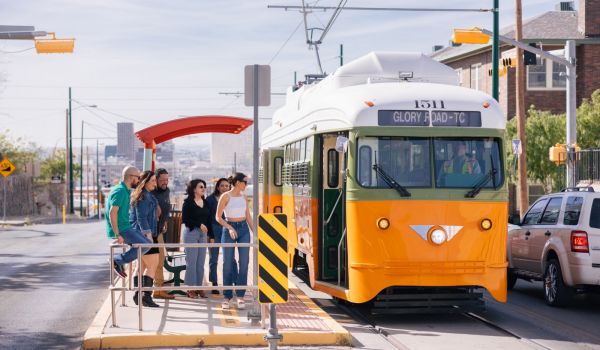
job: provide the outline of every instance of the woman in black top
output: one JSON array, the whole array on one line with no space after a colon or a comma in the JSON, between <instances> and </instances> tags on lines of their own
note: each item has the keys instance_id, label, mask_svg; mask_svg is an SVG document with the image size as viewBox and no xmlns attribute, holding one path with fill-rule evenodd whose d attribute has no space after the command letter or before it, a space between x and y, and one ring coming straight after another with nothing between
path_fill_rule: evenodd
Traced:
<instances>
[{"instance_id":1,"label":"woman in black top","mask_svg":"<svg viewBox=\"0 0 600 350\"><path fill-rule=\"evenodd\" d=\"M190 181L187 188L187 197L184 201L182 209L182 221L185 226L183 234L183 243L207 243L208 240L214 238L212 232L210 210L204 197L206 190L206 184L204 180L199 179L195 179ZM206 253L206 248L185 248L186 258L186 265L185 284L190 285L201 286L203 282ZM189 298L207 297L203 291L194 291L193 290L186 292Z\"/></svg>"}]
</instances>

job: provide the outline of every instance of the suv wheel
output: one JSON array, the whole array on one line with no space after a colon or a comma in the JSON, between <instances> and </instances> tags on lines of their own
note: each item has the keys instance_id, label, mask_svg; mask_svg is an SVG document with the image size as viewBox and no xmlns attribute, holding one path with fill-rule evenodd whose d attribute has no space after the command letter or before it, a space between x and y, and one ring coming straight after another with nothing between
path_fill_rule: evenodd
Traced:
<instances>
[{"instance_id":1,"label":"suv wheel","mask_svg":"<svg viewBox=\"0 0 600 350\"><path fill-rule=\"evenodd\" d=\"M508 268L507 275L507 288L508 290L512 290L515 285L517 280L517 275L511 270L513 269Z\"/></svg>"},{"instance_id":2,"label":"suv wheel","mask_svg":"<svg viewBox=\"0 0 600 350\"><path fill-rule=\"evenodd\" d=\"M561 268L558 260L552 259L547 263L544 275L544 280L545 300L548 305L553 306L563 306L569 303L574 293L572 288L565 285L563 281Z\"/></svg>"}]
</instances>

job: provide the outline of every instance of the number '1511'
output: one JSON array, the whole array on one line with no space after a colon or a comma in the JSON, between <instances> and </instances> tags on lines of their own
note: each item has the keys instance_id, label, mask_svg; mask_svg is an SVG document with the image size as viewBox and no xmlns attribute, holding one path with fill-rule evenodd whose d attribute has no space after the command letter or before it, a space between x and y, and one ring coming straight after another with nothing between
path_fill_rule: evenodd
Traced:
<instances>
[{"instance_id":1,"label":"number '1511'","mask_svg":"<svg viewBox=\"0 0 600 350\"><path fill-rule=\"evenodd\" d=\"M433 108L445 108L444 101L442 100L415 100L415 108L422 108L426 109Z\"/></svg>"}]
</instances>

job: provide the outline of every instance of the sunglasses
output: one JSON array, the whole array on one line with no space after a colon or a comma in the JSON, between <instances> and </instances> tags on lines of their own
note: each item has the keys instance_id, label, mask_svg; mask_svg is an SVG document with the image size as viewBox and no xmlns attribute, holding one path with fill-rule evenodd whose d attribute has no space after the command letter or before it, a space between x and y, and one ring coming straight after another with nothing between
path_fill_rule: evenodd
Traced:
<instances>
[{"instance_id":1,"label":"sunglasses","mask_svg":"<svg viewBox=\"0 0 600 350\"><path fill-rule=\"evenodd\" d=\"M141 177L140 175L136 175L130 174L129 176L136 177L139 181Z\"/></svg>"},{"instance_id":2,"label":"sunglasses","mask_svg":"<svg viewBox=\"0 0 600 350\"><path fill-rule=\"evenodd\" d=\"M202 189L203 189L206 187L201 185L199 186L196 187Z\"/></svg>"}]
</instances>

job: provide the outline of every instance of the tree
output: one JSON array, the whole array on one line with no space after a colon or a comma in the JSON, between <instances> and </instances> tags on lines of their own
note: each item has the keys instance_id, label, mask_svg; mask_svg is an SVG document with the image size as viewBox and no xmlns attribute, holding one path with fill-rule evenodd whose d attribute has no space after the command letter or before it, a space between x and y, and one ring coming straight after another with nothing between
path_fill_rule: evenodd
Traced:
<instances>
[{"instance_id":1,"label":"tree","mask_svg":"<svg viewBox=\"0 0 600 350\"><path fill-rule=\"evenodd\" d=\"M0 160L4 158L9 158L10 160L17 168L16 172L22 172L25 166L38 158L39 148L34 143L30 143L21 138L17 138L16 140L11 140L8 136L10 130L5 130L4 132L0 131Z\"/></svg>"},{"instance_id":2,"label":"tree","mask_svg":"<svg viewBox=\"0 0 600 350\"><path fill-rule=\"evenodd\" d=\"M566 140L566 114L554 115L549 112L536 110L534 105L529 109L526 124L527 145L526 143L528 178L542 183L547 190L557 191L565 186L565 179L564 166L558 166L549 160L549 149L557 143L564 144ZM591 99L585 99L577 110L577 136L578 144L582 149L600 147L600 106L600 88L592 94ZM505 146L509 167L508 176L511 181L515 180L515 157L512 153L511 140L516 138L516 120L514 117L507 125L507 137Z\"/></svg>"},{"instance_id":3,"label":"tree","mask_svg":"<svg viewBox=\"0 0 600 350\"><path fill-rule=\"evenodd\" d=\"M66 179L66 154L65 150L58 150L41 162L41 166L40 175L40 182L46 182L50 180L52 176L61 176L62 179ZM78 178L81 168L79 164L73 164L74 174L74 178Z\"/></svg>"}]
</instances>

